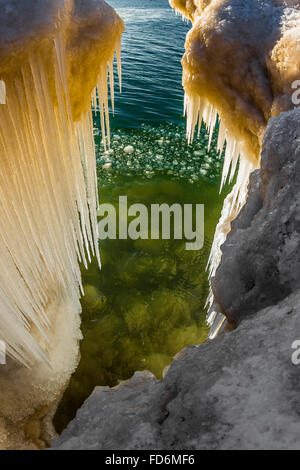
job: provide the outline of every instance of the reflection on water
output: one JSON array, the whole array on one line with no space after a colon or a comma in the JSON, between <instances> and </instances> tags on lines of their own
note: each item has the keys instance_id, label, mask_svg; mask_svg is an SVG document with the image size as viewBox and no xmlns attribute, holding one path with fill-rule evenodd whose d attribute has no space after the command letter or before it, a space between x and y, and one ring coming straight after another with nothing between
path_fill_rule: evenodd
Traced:
<instances>
[{"instance_id":1,"label":"reflection on water","mask_svg":"<svg viewBox=\"0 0 300 470\"><path fill-rule=\"evenodd\" d=\"M207 136L204 129L193 145L187 146L183 127L163 124L155 127L143 126L141 130L119 131L112 136L112 150L106 153L99 151L98 162L101 202L113 204L118 209L119 195L128 196L128 204L143 203L148 207L154 203L205 204L205 245L201 251L185 251L185 241L152 240L108 240L101 242L100 247L103 266L101 272L94 261L88 271L83 270L85 296L83 300L82 329L84 339L81 344L81 361L61 404L55 420L56 430L61 431L73 416L78 408L97 385L116 386L120 380L129 379L135 371L148 369L158 377L162 376L163 369L170 364L174 355L184 347L204 341L207 336L204 305L208 294L208 284L206 266L215 227L221 210L222 200L219 196L219 185L221 162L212 149L209 155L205 149ZM134 152L128 156L123 150L129 144L134 147ZM107 162L111 163L111 167L107 169Z\"/></svg>"}]
</instances>

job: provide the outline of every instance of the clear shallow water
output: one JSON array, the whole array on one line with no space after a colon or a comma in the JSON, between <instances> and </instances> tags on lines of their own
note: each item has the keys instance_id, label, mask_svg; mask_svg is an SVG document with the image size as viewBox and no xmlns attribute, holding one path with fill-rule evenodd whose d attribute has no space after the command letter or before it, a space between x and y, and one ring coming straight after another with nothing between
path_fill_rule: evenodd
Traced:
<instances>
[{"instance_id":1,"label":"clear shallow water","mask_svg":"<svg viewBox=\"0 0 300 470\"><path fill-rule=\"evenodd\" d=\"M192 145L187 145L185 134L185 121L182 116L183 98L180 61L184 50L184 41L188 26L171 11L166 0L110 0L124 20L127 28L123 45L123 94L116 95L116 115L111 120L113 130L111 150L105 152L102 145L98 115L94 117L100 202L117 206L119 195L128 196L128 204L142 203L148 206L155 203L205 204L205 242L203 250L191 252L185 250L185 241L144 240L132 241L108 240L100 244L102 271L94 261L88 271L82 270L85 296L82 300L82 325L81 360L60 405L54 421L57 431L61 432L75 415L77 410L97 385L116 386L119 381L129 379L135 371L147 369L160 378L165 367L171 363L174 355L186 346L203 342L207 337L205 303L208 292L206 266L215 228L228 187L219 195L219 185L223 163L215 151L216 137L215 133L211 152L207 151L207 134L204 126ZM129 144L135 151L129 156L124 150Z\"/></svg>"}]
</instances>

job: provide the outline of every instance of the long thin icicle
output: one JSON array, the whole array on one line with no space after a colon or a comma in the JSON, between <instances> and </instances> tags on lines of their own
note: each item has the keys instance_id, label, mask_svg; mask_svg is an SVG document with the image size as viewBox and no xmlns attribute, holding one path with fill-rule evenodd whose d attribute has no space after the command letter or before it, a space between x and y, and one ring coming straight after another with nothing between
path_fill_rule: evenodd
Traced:
<instances>
[{"instance_id":1,"label":"long thin icicle","mask_svg":"<svg viewBox=\"0 0 300 470\"><path fill-rule=\"evenodd\" d=\"M92 106L95 112L99 109L103 145L105 151L110 145L110 130L109 115L108 92L108 80L107 73L109 72L110 93L112 110L114 114L114 82L113 59L109 63L102 66L100 72L97 85L92 94ZM117 68L119 81L120 93L122 90L122 77L121 54L121 43L119 40L116 47Z\"/></svg>"}]
</instances>

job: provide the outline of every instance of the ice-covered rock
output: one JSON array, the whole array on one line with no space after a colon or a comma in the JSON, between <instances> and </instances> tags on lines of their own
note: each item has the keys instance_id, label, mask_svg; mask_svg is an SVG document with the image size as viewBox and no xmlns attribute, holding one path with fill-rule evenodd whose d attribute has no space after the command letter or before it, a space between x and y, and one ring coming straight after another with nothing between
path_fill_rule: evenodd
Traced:
<instances>
[{"instance_id":1,"label":"ice-covered rock","mask_svg":"<svg viewBox=\"0 0 300 470\"><path fill-rule=\"evenodd\" d=\"M188 132L190 136L198 122L200 113L200 122L203 116L209 127L215 124L215 117L211 110L211 106L217 108L221 121L221 145L225 134L228 141L235 140L241 154L256 167L259 162L261 144L268 120L282 111L292 109L293 82L300 77L300 6L298 0L170 0L171 5L192 19L193 25L187 37L183 62L183 81L187 100L186 104L188 113ZM233 157L235 151L232 147L231 152Z\"/></svg>"},{"instance_id":2,"label":"ice-covered rock","mask_svg":"<svg viewBox=\"0 0 300 470\"><path fill-rule=\"evenodd\" d=\"M239 322L247 316L255 313L259 309L275 304L300 287L300 193L299 189L300 173L300 109L279 116L270 120L264 140L261 163L261 170L252 175L249 194L246 204L237 218L231 225L231 230L222 248L222 261L213 281L214 296L230 322Z\"/></svg>"},{"instance_id":3,"label":"ice-covered rock","mask_svg":"<svg viewBox=\"0 0 300 470\"><path fill-rule=\"evenodd\" d=\"M220 245L226 237L232 220L246 201L249 176L260 164L262 142L269 119L285 111L293 109L297 98L295 90L300 84L300 5L298 0L170 0L170 5L192 21L192 28L187 36L183 61L183 83L185 91L185 108L187 116L187 135L189 140L193 139L195 128L203 119L207 126L210 144L217 119L217 112L220 119L218 147L221 152L226 140L225 160L223 169L222 186L228 177L232 180L240 157L237 180L231 195L225 202L222 217L217 228L210 260L210 273L214 275L221 258ZM213 304L213 296L210 296L209 305Z\"/></svg>"}]
</instances>

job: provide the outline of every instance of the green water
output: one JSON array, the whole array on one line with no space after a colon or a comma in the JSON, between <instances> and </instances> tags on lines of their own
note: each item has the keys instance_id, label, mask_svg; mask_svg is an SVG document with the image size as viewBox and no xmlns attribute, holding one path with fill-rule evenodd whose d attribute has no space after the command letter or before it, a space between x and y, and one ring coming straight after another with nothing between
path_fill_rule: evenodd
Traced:
<instances>
[{"instance_id":1,"label":"green water","mask_svg":"<svg viewBox=\"0 0 300 470\"><path fill-rule=\"evenodd\" d=\"M96 138L98 158L99 190L101 203L111 203L117 208L119 195L128 196L128 204L142 203L148 206L155 203L205 204L205 243L203 249L198 251L186 251L184 240L105 240L100 243L102 271L94 261L88 271L82 270L85 296L82 300L82 323L81 362L71 380L55 418L56 429L60 432L74 416L77 410L97 385L115 386L120 381L130 378L136 371L148 369L160 379L163 369L172 362L173 356L186 346L203 342L207 337L206 315L204 306L208 292L208 283L206 267L215 228L228 186L219 197L219 185L222 162L214 151L206 152L207 135L203 127L199 138L189 147L186 142L183 126L161 124L154 127L144 126L140 129L114 131L110 152L104 153L98 134ZM123 150L128 145L134 146L134 153L127 155ZM108 162L112 165L109 169L102 169Z\"/></svg>"}]
</instances>

